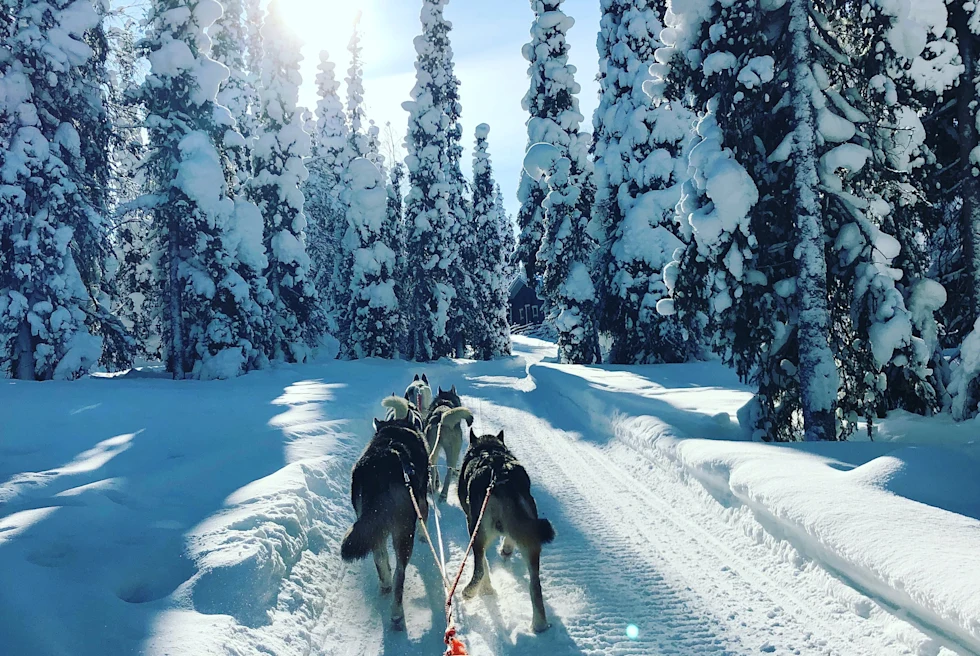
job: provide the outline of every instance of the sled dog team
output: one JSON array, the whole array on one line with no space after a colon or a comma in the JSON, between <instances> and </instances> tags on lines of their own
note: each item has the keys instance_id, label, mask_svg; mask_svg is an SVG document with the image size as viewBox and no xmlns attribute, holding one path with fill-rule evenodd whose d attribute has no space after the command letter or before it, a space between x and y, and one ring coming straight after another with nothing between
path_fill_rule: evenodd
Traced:
<instances>
[{"instance_id":1,"label":"sled dog team","mask_svg":"<svg viewBox=\"0 0 980 656\"><path fill-rule=\"evenodd\" d=\"M424 522L428 517L428 490L435 495L440 483L436 465L439 453L446 455L447 471L438 499L446 501L454 471L458 472L457 495L472 537L488 489L493 483L486 509L473 542L474 569L472 578L463 591L464 598L493 593L486 554L493 541L502 537L501 556L508 559L516 548L522 550L530 575L530 594L533 611L532 628L536 633L548 629L539 574L541 548L556 537L550 522L538 516L527 472L504 444L504 434L477 436L470 427L469 446L457 471L463 443L463 422L472 424L473 414L461 404L455 385L434 395L426 376L416 376L402 397L392 396L381 401L387 412L385 420L374 419L375 433L352 471L351 499L357 518L342 542L341 557L348 562L373 554L383 595L393 592L391 623L394 630L405 630L403 599L405 572L414 548L418 517L408 490L410 485ZM390 535L395 553L395 568L392 574L386 543Z\"/></svg>"}]
</instances>

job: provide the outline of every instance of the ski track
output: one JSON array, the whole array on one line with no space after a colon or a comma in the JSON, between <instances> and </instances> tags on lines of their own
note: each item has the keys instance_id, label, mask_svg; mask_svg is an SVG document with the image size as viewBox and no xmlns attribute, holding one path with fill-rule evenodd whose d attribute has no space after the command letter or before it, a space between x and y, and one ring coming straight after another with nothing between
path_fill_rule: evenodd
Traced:
<instances>
[{"instance_id":1,"label":"ski track","mask_svg":"<svg viewBox=\"0 0 980 656\"><path fill-rule=\"evenodd\" d=\"M528 469L540 514L553 522L558 536L553 544L545 546L541 564L544 596L552 628L538 637L531 633L527 570L519 553L507 561L490 552L490 576L497 593L461 603L458 626L471 654L500 656L528 654L583 655L650 655L825 654L829 656L948 656L953 652L799 554L789 544L766 533L746 508L730 507L670 465L650 458L629 444L629 436L602 435L603 443L555 428L542 417L563 410L553 406L535 408L534 381L497 378L463 401L477 412L477 430L505 430L508 445ZM381 597L371 559L351 564L335 562L327 583L322 616L312 635L312 655L377 655L432 656L443 652L443 591L432 555L420 536L407 573L404 599L407 632L390 632L390 596ZM453 577L469 538L453 484L449 502L441 507L448 574ZM625 633L632 623L640 632L632 641ZM468 563L459 588L469 580L473 564ZM436 539L431 512L428 527Z\"/></svg>"}]
</instances>

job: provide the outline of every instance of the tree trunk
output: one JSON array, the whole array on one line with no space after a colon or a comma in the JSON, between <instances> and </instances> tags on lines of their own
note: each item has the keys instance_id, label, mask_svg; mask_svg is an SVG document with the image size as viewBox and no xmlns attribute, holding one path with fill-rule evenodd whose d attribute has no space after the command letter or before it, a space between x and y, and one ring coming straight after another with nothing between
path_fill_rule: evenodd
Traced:
<instances>
[{"instance_id":1,"label":"tree trunk","mask_svg":"<svg viewBox=\"0 0 980 656\"><path fill-rule=\"evenodd\" d=\"M25 320L21 322L15 347L16 351L15 361L16 365L15 377L20 380L35 380L36 376L31 338L30 324Z\"/></svg>"},{"instance_id":2,"label":"tree trunk","mask_svg":"<svg viewBox=\"0 0 980 656\"><path fill-rule=\"evenodd\" d=\"M975 105L977 96L975 80L977 73L977 39L968 26L969 18L961 3L951 3L952 23L958 36L959 50L965 70L961 79L957 99L957 116L962 182L961 193L963 204L960 215L960 229L963 247L963 262L968 280L969 300L967 322L964 327L967 332L972 329L980 314L980 225L980 178L973 174L973 166L970 160L971 153L980 141L977 130Z\"/></svg>"},{"instance_id":3,"label":"tree trunk","mask_svg":"<svg viewBox=\"0 0 980 656\"><path fill-rule=\"evenodd\" d=\"M798 250L799 270L798 291L799 313L798 337L799 349L799 372L806 441L836 440L835 409L839 378L829 342L829 311L827 293L827 268L824 246L824 228L819 204L814 111L811 92L814 83L811 79L810 29L808 16L809 0L790 0L790 31L792 36L790 80L795 112L794 192L799 236Z\"/></svg>"},{"instance_id":4,"label":"tree trunk","mask_svg":"<svg viewBox=\"0 0 980 656\"><path fill-rule=\"evenodd\" d=\"M181 290L178 272L179 264L179 245L177 241L177 227L172 220L169 229L168 254L168 285L169 289L168 310L168 320L170 324L171 337L169 346L170 350L170 360L174 379L179 380L185 378L184 362L183 325L181 303Z\"/></svg>"}]
</instances>

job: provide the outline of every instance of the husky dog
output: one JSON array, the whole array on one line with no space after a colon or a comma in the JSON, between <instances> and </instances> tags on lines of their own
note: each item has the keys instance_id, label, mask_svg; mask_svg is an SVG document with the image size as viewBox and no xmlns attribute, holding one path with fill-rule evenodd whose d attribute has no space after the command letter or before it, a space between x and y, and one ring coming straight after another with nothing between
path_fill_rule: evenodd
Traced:
<instances>
[{"instance_id":1,"label":"husky dog","mask_svg":"<svg viewBox=\"0 0 980 656\"><path fill-rule=\"evenodd\" d=\"M407 388L404 395L405 399L413 403L422 413L426 413L432 403L432 391L426 375L422 374L421 378L417 373L413 381Z\"/></svg>"},{"instance_id":2,"label":"husky dog","mask_svg":"<svg viewBox=\"0 0 980 656\"><path fill-rule=\"evenodd\" d=\"M424 429L424 425L421 413L417 406L411 401L393 394L382 401L382 406L387 409L386 420L403 422L408 426L421 433Z\"/></svg>"},{"instance_id":3,"label":"husky dog","mask_svg":"<svg viewBox=\"0 0 980 656\"><path fill-rule=\"evenodd\" d=\"M440 494L440 500L446 500L453 472L457 466L462 450L463 436L462 421L472 423L473 416L469 409L463 407L454 385L449 391L444 391L440 388L437 396L429 409L425 423L425 437L430 449L430 461L432 476L432 489L434 493L439 484L439 477L436 463L440 451L446 455L447 475Z\"/></svg>"},{"instance_id":4,"label":"husky dog","mask_svg":"<svg viewBox=\"0 0 980 656\"><path fill-rule=\"evenodd\" d=\"M404 630L403 594L406 568L412 554L417 521L417 515L405 482L406 472L424 522L428 516L427 496L428 470L427 450L422 434L397 420L391 421L375 420L375 435L355 465L352 474L351 499L358 519L344 537L341 547L341 557L348 562L361 559L373 552L382 592L386 594L394 589L391 620L393 630ZM393 582L386 541L390 534L394 546L396 562Z\"/></svg>"},{"instance_id":5,"label":"husky dog","mask_svg":"<svg viewBox=\"0 0 980 656\"><path fill-rule=\"evenodd\" d=\"M516 544L526 559L530 577L530 593L533 611L532 629L539 633L549 629L544 606L540 577L540 558L542 545L553 541L555 533L550 521L538 517L536 505L530 491L530 480L525 469L504 444L504 434L477 436L470 430L470 445L461 467L458 493L460 504L467 517L469 531L472 535L491 480L495 480L484 516L473 543L474 567L473 578L463 591L464 598L471 598L478 593L493 594L493 589L489 577L486 550L495 538L504 537L501 555L506 558L512 554Z\"/></svg>"}]
</instances>

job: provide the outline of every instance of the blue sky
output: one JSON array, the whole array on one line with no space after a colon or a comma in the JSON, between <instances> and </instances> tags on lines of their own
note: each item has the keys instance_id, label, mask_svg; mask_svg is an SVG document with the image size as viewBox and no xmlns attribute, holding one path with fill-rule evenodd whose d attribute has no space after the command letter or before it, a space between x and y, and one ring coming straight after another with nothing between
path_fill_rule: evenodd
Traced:
<instances>
[{"instance_id":1,"label":"blue sky","mask_svg":"<svg viewBox=\"0 0 980 656\"><path fill-rule=\"evenodd\" d=\"M496 176L501 185L509 211L515 215L518 204L515 195L526 142L525 121L527 117L519 104L528 87L527 65L520 50L529 39L529 29L533 15L528 0L451 0L445 14L454 25L451 35L461 87L466 171L469 176L469 148L473 141L473 129L482 121L491 125L490 145ZM419 13L422 0L281 0L291 24L304 42L304 87L300 95L303 105L315 106L314 80L319 51L326 48L337 65L342 82L349 64L347 46L352 18L359 7L362 11L363 55L365 62L365 98L368 116L382 126L390 121L400 147L404 137L408 114L400 108L414 85L414 37L420 32ZM592 112L597 103L595 78L598 68L595 44L599 20L599 0L566 0L562 9L577 20L569 35L572 63L578 67L577 81L583 86L579 101L587 122L582 127L591 131Z\"/></svg>"}]
</instances>

